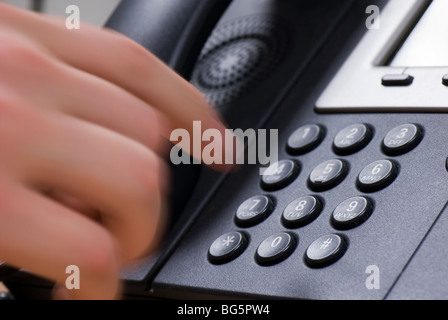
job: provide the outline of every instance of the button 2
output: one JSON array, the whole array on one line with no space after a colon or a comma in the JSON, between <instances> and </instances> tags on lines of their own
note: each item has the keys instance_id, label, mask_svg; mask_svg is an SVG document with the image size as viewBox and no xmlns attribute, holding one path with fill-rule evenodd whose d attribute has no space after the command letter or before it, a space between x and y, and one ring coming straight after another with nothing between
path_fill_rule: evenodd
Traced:
<instances>
[{"instance_id":1,"label":"button 2","mask_svg":"<svg viewBox=\"0 0 448 320\"><path fill-rule=\"evenodd\" d=\"M343 256L347 248L347 244L345 240L342 236L335 234L330 234L325 236L321 237L313 242L308 248L305 254L305 260L308 265L313 268L319 268L327 266L335 262Z\"/></svg>"},{"instance_id":2,"label":"button 2","mask_svg":"<svg viewBox=\"0 0 448 320\"><path fill-rule=\"evenodd\" d=\"M216 239L212 244L209 249L208 254L209 261L215 264L220 264L228 262L234 259L240 255L247 247L248 241L246 237L243 233L239 232L231 232L223 235Z\"/></svg>"},{"instance_id":3,"label":"button 2","mask_svg":"<svg viewBox=\"0 0 448 320\"><path fill-rule=\"evenodd\" d=\"M383 141L383 150L386 154L394 156L403 154L410 151L416 147L421 141L423 137L423 132L421 128L417 125L413 124L404 124L393 129L386 135Z\"/></svg>"},{"instance_id":4,"label":"button 2","mask_svg":"<svg viewBox=\"0 0 448 320\"><path fill-rule=\"evenodd\" d=\"M280 189L285 187L295 180L299 174L300 168L297 162L292 160L282 160L273 164L265 170L264 175L263 173L261 184L264 189L271 191Z\"/></svg>"},{"instance_id":5,"label":"button 2","mask_svg":"<svg viewBox=\"0 0 448 320\"><path fill-rule=\"evenodd\" d=\"M294 250L297 244L294 236L288 233L283 232L283 233L276 234L269 237L262 242L257 249L256 254L256 258L257 262L263 265L270 265L278 263L282 261L288 257Z\"/></svg>"},{"instance_id":6,"label":"button 2","mask_svg":"<svg viewBox=\"0 0 448 320\"><path fill-rule=\"evenodd\" d=\"M348 172L348 167L344 160L333 159L322 163L315 168L311 173L308 180L309 186L312 190L318 191L322 191L327 190L334 187L340 183L346 176Z\"/></svg>"},{"instance_id":7,"label":"button 2","mask_svg":"<svg viewBox=\"0 0 448 320\"><path fill-rule=\"evenodd\" d=\"M333 144L333 149L337 154L346 155L356 152L360 150L368 144L372 138L372 131L368 125L362 124L355 124L347 127L340 131L335 138Z\"/></svg>"},{"instance_id":8,"label":"button 2","mask_svg":"<svg viewBox=\"0 0 448 320\"><path fill-rule=\"evenodd\" d=\"M255 196L245 201L239 206L235 215L235 223L242 227L249 227L257 224L265 220L272 212L274 208L274 204L272 200L268 197L263 195L258 195L260 196Z\"/></svg>"}]
</instances>

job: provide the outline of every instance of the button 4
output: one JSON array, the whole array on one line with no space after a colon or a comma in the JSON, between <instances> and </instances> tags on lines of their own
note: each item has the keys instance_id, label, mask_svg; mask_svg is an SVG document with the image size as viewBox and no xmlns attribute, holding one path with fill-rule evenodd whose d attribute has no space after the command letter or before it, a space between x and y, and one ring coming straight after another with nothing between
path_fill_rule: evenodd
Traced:
<instances>
[{"instance_id":1,"label":"button 4","mask_svg":"<svg viewBox=\"0 0 448 320\"><path fill-rule=\"evenodd\" d=\"M295 180L299 174L300 170L299 164L295 161L291 160L282 160L273 164L266 169L262 177L261 184L264 189L271 191L280 189L285 187Z\"/></svg>"}]
</instances>

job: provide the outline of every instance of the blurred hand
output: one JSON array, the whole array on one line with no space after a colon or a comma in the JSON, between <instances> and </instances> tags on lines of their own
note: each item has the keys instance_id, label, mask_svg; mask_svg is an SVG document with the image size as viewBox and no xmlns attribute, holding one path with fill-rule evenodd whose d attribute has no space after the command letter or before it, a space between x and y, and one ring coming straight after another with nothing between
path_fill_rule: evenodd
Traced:
<instances>
[{"instance_id":1,"label":"blurred hand","mask_svg":"<svg viewBox=\"0 0 448 320\"><path fill-rule=\"evenodd\" d=\"M168 138L172 128L184 128L190 131L193 121L201 121L203 130L210 128L225 130L218 116L197 90L139 45L119 34L85 25L78 30L66 30L64 20L45 17L0 3L0 260L61 284L56 296L78 299L111 299L119 297L120 285L118 270L124 263L151 253L159 242L166 222L165 206L169 177L163 158L166 151L162 137ZM78 265L81 277L80 290L65 291L66 269L69 265Z\"/></svg>"}]
</instances>

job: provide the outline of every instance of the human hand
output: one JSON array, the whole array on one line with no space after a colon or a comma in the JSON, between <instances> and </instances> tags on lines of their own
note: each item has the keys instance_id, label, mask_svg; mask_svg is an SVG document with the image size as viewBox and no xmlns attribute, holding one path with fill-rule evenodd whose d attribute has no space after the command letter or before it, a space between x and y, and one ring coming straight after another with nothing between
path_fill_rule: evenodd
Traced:
<instances>
[{"instance_id":1,"label":"human hand","mask_svg":"<svg viewBox=\"0 0 448 320\"><path fill-rule=\"evenodd\" d=\"M66 30L64 21L20 10L0 3L0 259L12 265L52 280L61 285L55 296L77 299L118 299L120 291L119 270L124 263L151 253L158 244L166 224L165 201L169 188L169 174L162 157L166 152L163 137L167 138L173 128L184 128L191 131L193 121L201 121L203 131L213 127L223 132L224 128L216 113L197 90L139 45L119 34L85 25L78 30ZM81 276L81 289L68 292L64 288L66 277L65 270L68 265L78 265Z\"/></svg>"}]
</instances>

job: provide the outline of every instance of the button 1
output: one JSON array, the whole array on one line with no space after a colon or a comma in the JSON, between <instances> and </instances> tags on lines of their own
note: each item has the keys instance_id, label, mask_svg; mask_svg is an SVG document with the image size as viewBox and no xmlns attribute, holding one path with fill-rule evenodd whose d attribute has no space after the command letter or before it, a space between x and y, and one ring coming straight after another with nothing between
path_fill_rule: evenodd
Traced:
<instances>
[{"instance_id":1,"label":"button 1","mask_svg":"<svg viewBox=\"0 0 448 320\"><path fill-rule=\"evenodd\" d=\"M372 131L368 125L362 124L354 124L345 128L338 133L334 140L333 144L333 148L336 153L343 155L351 154L360 150L368 144L372 138Z\"/></svg>"},{"instance_id":2,"label":"button 1","mask_svg":"<svg viewBox=\"0 0 448 320\"><path fill-rule=\"evenodd\" d=\"M335 234L331 234L321 237L313 242L308 248L305 255L305 260L307 264L311 267L315 268L319 268L327 266L335 262L343 256L347 248L347 244L345 240L342 236Z\"/></svg>"},{"instance_id":3,"label":"button 1","mask_svg":"<svg viewBox=\"0 0 448 320\"><path fill-rule=\"evenodd\" d=\"M423 137L423 132L421 128L417 125L413 124L404 124L393 129L386 135L383 141L383 150L386 154L391 155L398 155L403 154L410 151L416 147L421 141Z\"/></svg>"},{"instance_id":4,"label":"button 1","mask_svg":"<svg viewBox=\"0 0 448 320\"><path fill-rule=\"evenodd\" d=\"M235 215L235 221L239 226L244 227L249 227L259 223L263 221L271 214L274 209L274 204L272 200L268 197L263 195L258 195L260 196L255 196L245 201L239 206Z\"/></svg>"},{"instance_id":5,"label":"button 1","mask_svg":"<svg viewBox=\"0 0 448 320\"><path fill-rule=\"evenodd\" d=\"M261 183L263 188L267 190L277 190L285 187L295 180L299 174L300 170L299 166L297 162L292 160L281 160L267 168L263 174Z\"/></svg>"},{"instance_id":6,"label":"button 1","mask_svg":"<svg viewBox=\"0 0 448 320\"><path fill-rule=\"evenodd\" d=\"M322 191L327 190L334 187L340 183L346 176L348 172L348 165L342 160L334 159L322 163L315 168L311 173L308 180L310 188L316 191Z\"/></svg>"},{"instance_id":7,"label":"button 1","mask_svg":"<svg viewBox=\"0 0 448 320\"><path fill-rule=\"evenodd\" d=\"M358 186L362 191L369 192L377 191L386 187L392 183L396 178L398 174L398 169L397 165L393 162L388 160L380 160L372 163L365 167L359 174L357 182Z\"/></svg>"},{"instance_id":8,"label":"button 1","mask_svg":"<svg viewBox=\"0 0 448 320\"><path fill-rule=\"evenodd\" d=\"M231 232L223 235L216 239L212 244L209 249L208 254L209 261L215 264L220 264L228 262L234 259L240 255L247 247L248 241L246 237L243 233L239 232Z\"/></svg>"},{"instance_id":9,"label":"button 1","mask_svg":"<svg viewBox=\"0 0 448 320\"><path fill-rule=\"evenodd\" d=\"M331 219L332 225L338 229L349 229L358 226L364 222L369 218L373 211L373 207L370 201L364 197L353 197L339 204L333 212Z\"/></svg>"},{"instance_id":10,"label":"button 1","mask_svg":"<svg viewBox=\"0 0 448 320\"><path fill-rule=\"evenodd\" d=\"M296 199L287 206L283 212L282 217L282 222L285 227L290 228L297 228L302 227L308 224L317 218L322 210L322 205L320 200L313 196L307 196Z\"/></svg>"},{"instance_id":11,"label":"button 1","mask_svg":"<svg viewBox=\"0 0 448 320\"><path fill-rule=\"evenodd\" d=\"M383 76L382 81L382 85L385 86L407 86L411 85L414 79L411 75L405 74L391 74Z\"/></svg>"},{"instance_id":12,"label":"button 1","mask_svg":"<svg viewBox=\"0 0 448 320\"><path fill-rule=\"evenodd\" d=\"M319 126L314 124L310 124L301 127L294 132L289 138L287 144L287 148L288 152L294 155L300 155L311 151L315 148L322 142L324 135L324 130Z\"/></svg>"},{"instance_id":13,"label":"button 1","mask_svg":"<svg viewBox=\"0 0 448 320\"><path fill-rule=\"evenodd\" d=\"M292 234L286 233L280 233L271 236L264 240L258 247L256 253L256 258L257 262L263 265L270 265L275 264L287 258L294 250L297 244L297 242Z\"/></svg>"}]
</instances>

